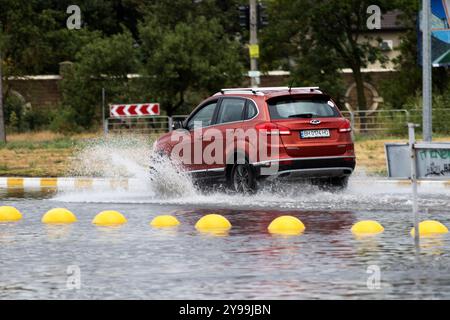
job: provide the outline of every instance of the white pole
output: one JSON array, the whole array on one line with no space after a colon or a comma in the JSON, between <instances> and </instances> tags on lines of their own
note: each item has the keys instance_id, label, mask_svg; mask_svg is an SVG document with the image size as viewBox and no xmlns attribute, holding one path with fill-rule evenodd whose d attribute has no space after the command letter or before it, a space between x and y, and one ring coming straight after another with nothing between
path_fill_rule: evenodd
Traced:
<instances>
[{"instance_id":1,"label":"white pole","mask_svg":"<svg viewBox=\"0 0 450 320\"><path fill-rule=\"evenodd\" d=\"M414 238L416 249L419 249L419 222L418 203L418 199L417 176L417 167L415 149L415 129L416 125L412 123L408 123L409 144L411 164L411 178L413 198L413 204L414 226Z\"/></svg>"}]
</instances>

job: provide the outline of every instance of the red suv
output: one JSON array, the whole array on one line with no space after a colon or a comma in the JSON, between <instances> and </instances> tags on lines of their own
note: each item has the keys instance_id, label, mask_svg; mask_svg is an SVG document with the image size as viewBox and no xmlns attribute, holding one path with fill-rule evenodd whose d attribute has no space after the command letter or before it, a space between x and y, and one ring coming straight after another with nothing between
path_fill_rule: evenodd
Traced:
<instances>
[{"instance_id":1,"label":"red suv","mask_svg":"<svg viewBox=\"0 0 450 320\"><path fill-rule=\"evenodd\" d=\"M178 161L194 178L224 181L237 192L250 192L256 190L258 180L267 178L274 179L309 179L323 181L332 186L345 187L355 167L355 155L350 122L343 117L334 101L319 89L314 87L300 88L278 87L274 88L247 88L223 89L200 104L185 121L174 124L174 130L160 137L154 144L155 154L162 154Z\"/></svg>"}]
</instances>

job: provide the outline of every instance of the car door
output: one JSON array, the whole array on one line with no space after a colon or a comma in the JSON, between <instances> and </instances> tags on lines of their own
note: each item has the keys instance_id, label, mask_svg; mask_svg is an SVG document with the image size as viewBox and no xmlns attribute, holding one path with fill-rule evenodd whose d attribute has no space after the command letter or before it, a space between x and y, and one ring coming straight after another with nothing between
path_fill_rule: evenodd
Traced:
<instances>
[{"instance_id":1,"label":"car door","mask_svg":"<svg viewBox=\"0 0 450 320\"><path fill-rule=\"evenodd\" d=\"M235 149L237 145L236 139L227 139L227 134L234 134L235 130L242 127L244 121L247 99L239 97L227 97L221 99L220 106L218 107L216 123L215 124L215 128L221 131L220 139L222 140L218 144L222 145L222 159L220 164L215 167L225 167L228 155L231 149Z\"/></svg>"},{"instance_id":2,"label":"car door","mask_svg":"<svg viewBox=\"0 0 450 320\"><path fill-rule=\"evenodd\" d=\"M213 125L215 121L216 113L218 104L218 100L213 100L207 102L195 110L197 111L188 118L185 124L185 128L190 132L190 142L191 158L190 164L185 165L188 170L193 171L209 169L205 163L203 157L203 149L212 141L203 141L203 134L205 130Z\"/></svg>"}]
</instances>

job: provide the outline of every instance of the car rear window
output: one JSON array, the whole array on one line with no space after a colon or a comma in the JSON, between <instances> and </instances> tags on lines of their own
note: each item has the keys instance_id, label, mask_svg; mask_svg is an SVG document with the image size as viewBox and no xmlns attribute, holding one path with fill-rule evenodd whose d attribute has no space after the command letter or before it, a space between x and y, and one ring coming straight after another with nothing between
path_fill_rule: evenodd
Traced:
<instances>
[{"instance_id":1,"label":"car rear window","mask_svg":"<svg viewBox=\"0 0 450 320\"><path fill-rule=\"evenodd\" d=\"M269 100L268 105L271 119L283 119L306 118L338 117L339 114L335 105L332 101L328 100L308 99L289 98L279 99L273 100Z\"/></svg>"}]
</instances>

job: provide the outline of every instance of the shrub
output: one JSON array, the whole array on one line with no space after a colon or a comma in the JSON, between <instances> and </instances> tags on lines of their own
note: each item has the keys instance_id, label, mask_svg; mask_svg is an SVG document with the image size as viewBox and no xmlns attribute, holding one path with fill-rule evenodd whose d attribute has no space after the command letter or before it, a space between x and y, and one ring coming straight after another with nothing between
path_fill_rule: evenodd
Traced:
<instances>
[{"instance_id":1,"label":"shrub","mask_svg":"<svg viewBox=\"0 0 450 320\"><path fill-rule=\"evenodd\" d=\"M42 130L48 128L49 125L52 119L51 116L53 114L46 109L30 109L23 114L23 118L21 128L24 132L28 130L33 131ZM56 109L56 107L51 109Z\"/></svg>"},{"instance_id":2,"label":"shrub","mask_svg":"<svg viewBox=\"0 0 450 320\"><path fill-rule=\"evenodd\" d=\"M52 112L52 119L49 127L51 131L64 134L75 133L80 132L82 128L76 123L76 114L74 110L70 108L66 107L60 107L58 112Z\"/></svg>"}]
</instances>

